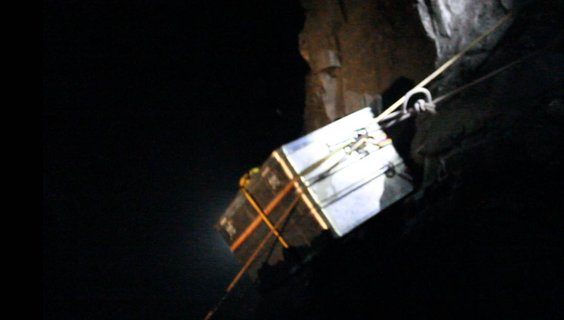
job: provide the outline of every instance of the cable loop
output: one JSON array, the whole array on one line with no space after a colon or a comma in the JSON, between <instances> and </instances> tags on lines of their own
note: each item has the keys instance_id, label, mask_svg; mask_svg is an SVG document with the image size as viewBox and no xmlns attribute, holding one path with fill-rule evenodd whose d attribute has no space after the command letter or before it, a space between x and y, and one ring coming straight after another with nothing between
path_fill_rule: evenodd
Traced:
<instances>
[{"instance_id":1,"label":"cable loop","mask_svg":"<svg viewBox=\"0 0 564 320\"><path fill-rule=\"evenodd\" d=\"M417 100L414 106L416 112L421 112L427 110L427 104L432 104L432 98L431 94L429 90L423 87L417 87L405 93L402 109L402 114L408 114L407 107L411 97L417 94L424 94L426 99L427 100L421 99ZM434 105L429 107L430 109L434 109L430 112L435 112Z\"/></svg>"}]
</instances>

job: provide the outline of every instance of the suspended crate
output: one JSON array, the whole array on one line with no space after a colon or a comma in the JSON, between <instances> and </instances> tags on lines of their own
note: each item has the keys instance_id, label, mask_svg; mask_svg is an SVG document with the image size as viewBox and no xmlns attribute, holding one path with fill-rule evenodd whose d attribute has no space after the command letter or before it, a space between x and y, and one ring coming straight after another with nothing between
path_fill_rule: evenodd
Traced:
<instances>
[{"instance_id":1,"label":"suspended crate","mask_svg":"<svg viewBox=\"0 0 564 320\"><path fill-rule=\"evenodd\" d=\"M283 260L283 248L309 246L313 240L326 230L336 237L342 237L412 191L412 180L402 159L396 151L390 139L375 121L370 108L364 108L306 135L275 150L262 166L242 178L240 191L222 216L216 226L238 259L245 264L245 270L254 280L263 263L274 265Z\"/></svg>"}]
</instances>

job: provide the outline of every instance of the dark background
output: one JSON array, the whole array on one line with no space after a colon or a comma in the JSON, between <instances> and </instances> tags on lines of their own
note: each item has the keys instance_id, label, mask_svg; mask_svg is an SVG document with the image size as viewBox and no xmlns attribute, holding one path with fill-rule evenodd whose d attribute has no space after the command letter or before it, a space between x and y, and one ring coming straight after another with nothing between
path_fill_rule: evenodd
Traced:
<instances>
[{"instance_id":1,"label":"dark background","mask_svg":"<svg viewBox=\"0 0 564 320\"><path fill-rule=\"evenodd\" d=\"M298 1L211 2L193 1L58 1L44 1L43 42L44 46L43 95L43 314L46 319L93 319L170 318L199 319L220 298L224 289L239 267L213 226L236 191L239 176L248 169L261 163L274 148L301 135L306 66L299 54L297 38L305 17Z\"/></svg>"}]
</instances>

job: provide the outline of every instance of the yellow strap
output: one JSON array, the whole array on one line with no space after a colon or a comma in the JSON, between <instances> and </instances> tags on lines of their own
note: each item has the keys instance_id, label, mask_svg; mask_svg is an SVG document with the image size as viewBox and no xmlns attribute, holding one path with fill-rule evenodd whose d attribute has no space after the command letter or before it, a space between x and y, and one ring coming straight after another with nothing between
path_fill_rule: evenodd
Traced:
<instances>
[{"instance_id":1,"label":"yellow strap","mask_svg":"<svg viewBox=\"0 0 564 320\"><path fill-rule=\"evenodd\" d=\"M248 269L258 256L258 255L264 247L268 241L273 233L269 233L261 242L250 257L248 259L243 266L226 290L227 292L231 291L242 276ZM296 197L292 202L286 209L276 224L276 228L281 227L283 222L286 220L291 212L297 204L299 200L299 197Z\"/></svg>"},{"instance_id":2,"label":"yellow strap","mask_svg":"<svg viewBox=\"0 0 564 320\"><path fill-rule=\"evenodd\" d=\"M272 223L261 207L251 194L246 190L246 186L249 180L249 174L245 174L240 181L240 189L245 197L257 212L263 220L267 226L276 237L283 247L287 249L289 246L288 244Z\"/></svg>"}]
</instances>

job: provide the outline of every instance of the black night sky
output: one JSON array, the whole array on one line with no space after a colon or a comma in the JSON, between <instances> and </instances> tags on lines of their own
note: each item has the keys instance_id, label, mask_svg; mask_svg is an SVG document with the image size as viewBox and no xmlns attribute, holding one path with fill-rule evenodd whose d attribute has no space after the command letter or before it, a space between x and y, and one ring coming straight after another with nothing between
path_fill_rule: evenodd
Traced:
<instances>
[{"instance_id":1,"label":"black night sky","mask_svg":"<svg viewBox=\"0 0 564 320\"><path fill-rule=\"evenodd\" d=\"M298 1L207 2L201 1L90 1L50 0L44 2L43 45L44 66L43 73L43 311L45 319L199 319L217 301L239 265L212 226L236 192L239 175L266 159L271 150L301 134L306 64L299 55L298 34L303 24L303 11Z\"/></svg>"}]
</instances>

